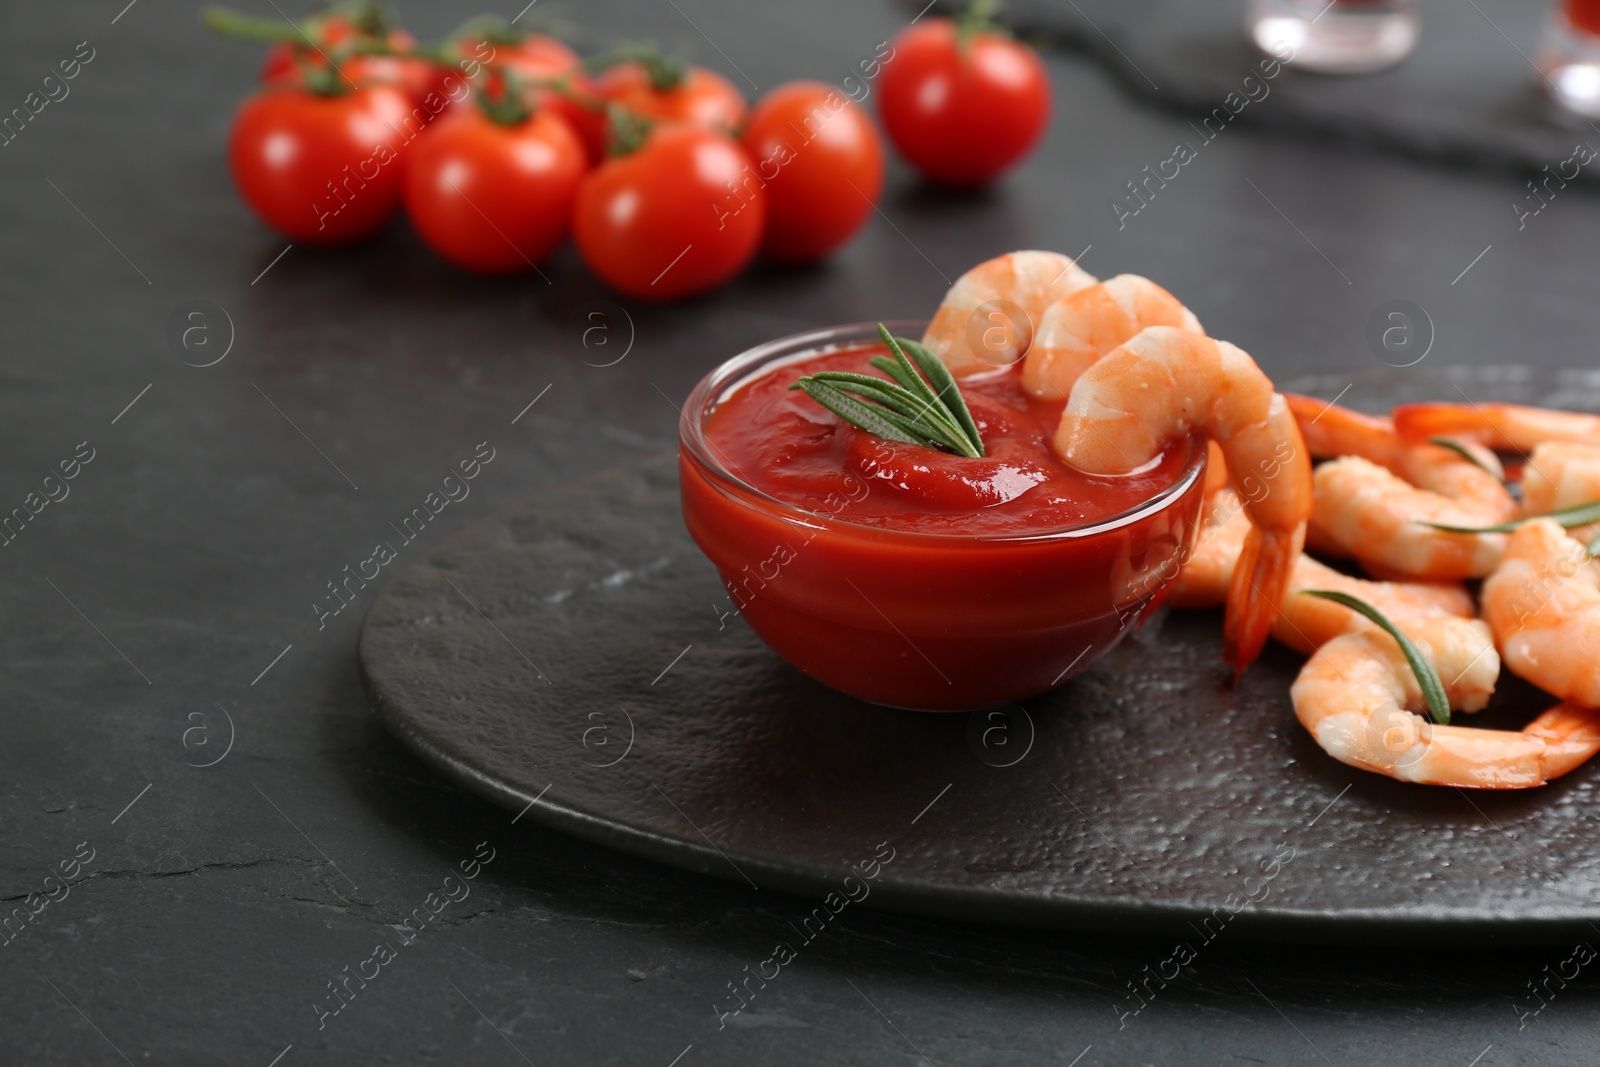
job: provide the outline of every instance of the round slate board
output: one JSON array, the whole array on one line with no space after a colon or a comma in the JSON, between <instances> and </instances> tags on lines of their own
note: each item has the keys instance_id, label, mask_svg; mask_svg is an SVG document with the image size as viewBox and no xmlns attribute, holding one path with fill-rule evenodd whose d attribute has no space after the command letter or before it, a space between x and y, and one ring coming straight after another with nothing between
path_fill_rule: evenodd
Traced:
<instances>
[{"instance_id":1,"label":"round slate board","mask_svg":"<svg viewBox=\"0 0 1600 1067\"><path fill-rule=\"evenodd\" d=\"M1172 936L1196 946L1220 935L1316 941L1448 942L1591 936L1600 917L1600 851L1593 847L1600 802L1600 763L1537 790L1506 794L1415 787L1343 766L1322 753L1294 720L1287 691L1302 659L1273 644L1235 692L1224 685L1218 612L1163 613L1078 679L1001 717L910 713L869 706L826 690L774 657L732 611L715 573L688 537L679 515L675 456L663 455L529 498L450 537L395 578L369 611L359 649L371 704L392 733L442 772L523 817L639 855L752 886L819 898L818 922L851 903L989 922ZM1399 400L1467 396L1600 409L1600 372L1415 368L1362 376L1343 402L1378 411ZM1508 677L1480 724L1514 729L1550 700ZM1348 374L1287 385L1331 397L1352 383Z\"/></svg>"}]
</instances>

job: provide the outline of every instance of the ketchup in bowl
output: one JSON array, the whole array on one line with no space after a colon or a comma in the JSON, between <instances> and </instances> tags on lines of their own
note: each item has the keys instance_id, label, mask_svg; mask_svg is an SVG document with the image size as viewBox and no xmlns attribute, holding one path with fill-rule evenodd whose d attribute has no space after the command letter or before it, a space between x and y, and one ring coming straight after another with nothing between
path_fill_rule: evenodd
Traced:
<instances>
[{"instance_id":1,"label":"ketchup in bowl","mask_svg":"<svg viewBox=\"0 0 1600 1067\"><path fill-rule=\"evenodd\" d=\"M986 456L971 458L879 438L844 421L790 385L803 375L831 369L873 374L869 360L886 352L874 326L859 325L809 333L759 346L714 370L691 394L680 425L681 500L689 532L720 572L733 607L780 657L827 686L878 704L921 710L969 710L1042 693L1087 668L1124 636L1175 575L1194 539L1201 500L1206 449L1202 438L1184 439L1131 475L1088 476L1062 463L1049 447L1064 402L1037 400L1021 389L1020 364L958 379L984 443ZM889 324L896 335L919 336L920 324Z\"/></svg>"}]
</instances>

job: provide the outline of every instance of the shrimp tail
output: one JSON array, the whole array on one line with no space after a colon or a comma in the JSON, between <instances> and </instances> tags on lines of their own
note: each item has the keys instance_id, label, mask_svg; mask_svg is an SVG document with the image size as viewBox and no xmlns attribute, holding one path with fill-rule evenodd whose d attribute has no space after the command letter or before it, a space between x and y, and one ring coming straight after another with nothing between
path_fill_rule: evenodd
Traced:
<instances>
[{"instance_id":1,"label":"shrimp tail","mask_svg":"<svg viewBox=\"0 0 1600 1067\"><path fill-rule=\"evenodd\" d=\"M1600 751L1600 710L1585 708L1564 702L1549 709L1522 731L1545 742L1545 747L1541 760L1542 777L1547 780L1563 775L1580 765Z\"/></svg>"},{"instance_id":2,"label":"shrimp tail","mask_svg":"<svg viewBox=\"0 0 1600 1067\"><path fill-rule=\"evenodd\" d=\"M1459 437L1485 444L1493 444L1502 436L1490 414L1481 407L1449 402L1425 402L1400 405L1393 409L1392 417L1395 428L1403 439L1414 443L1423 442L1437 436Z\"/></svg>"},{"instance_id":3,"label":"shrimp tail","mask_svg":"<svg viewBox=\"0 0 1600 1067\"><path fill-rule=\"evenodd\" d=\"M1257 658L1264 647L1288 589L1304 543L1306 523L1288 529L1252 527L1246 538L1232 576L1224 621L1224 659L1234 670L1234 685L1238 684L1245 670Z\"/></svg>"}]
</instances>

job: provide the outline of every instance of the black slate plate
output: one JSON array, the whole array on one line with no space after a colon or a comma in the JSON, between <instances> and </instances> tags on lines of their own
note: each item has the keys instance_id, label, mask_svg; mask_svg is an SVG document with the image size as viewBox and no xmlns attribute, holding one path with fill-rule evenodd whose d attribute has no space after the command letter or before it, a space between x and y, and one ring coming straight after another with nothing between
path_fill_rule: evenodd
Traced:
<instances>
[{"instance_id":1,"label":"black slate plate","mask_svg":"<svg viewBox=\"0 0 1600 1067\"><path fill-rule=\"evenodd\" d=\"M777 660L737 618L678 517L675 458L667 454L535 496L450 537L396 578L370 609L359 648L371 703L392 733L450 777L527 818L650 858L757 887L873 906L991 922L1153 934L1203 941L1215 936L1451 943L1589 937L1600 920L1600 865L1594 844L1600 809L1600 763L1538 790L1503 795L1411 786L1345 767L1322 754L1293 719L1287 692L1301 658L1273 645L1236 692L1223 687L1218 613L1165 613L1081 677L1002 720L888 711L833 694ZM1422 367L1363 376L1344 401L1377 410L1402 399L1466 395L1600 409L1600 371L1551 374L1517 368L1424 372ZM1509 682L1480 724L1515 728L1549 700ZM1288 384L1331 396L1352 383L1347 375ZM892 855L866 884L850 868Z\"/></svg>"}]
</instances>

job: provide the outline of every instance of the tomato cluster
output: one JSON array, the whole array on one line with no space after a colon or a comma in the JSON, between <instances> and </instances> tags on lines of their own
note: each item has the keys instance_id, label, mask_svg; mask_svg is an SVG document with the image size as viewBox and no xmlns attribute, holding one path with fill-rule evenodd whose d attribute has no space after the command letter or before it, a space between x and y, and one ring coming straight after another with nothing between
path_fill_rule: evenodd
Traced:
<instances>
[{"instance_id":1,"label":"tomato cluster","mask_svg":"<svg viewBox=\"0 0 1600 1067\"><path fill-rule=\"evenodd\" d=\"M370 236L403 208L419 237L441 257L467 270L495 275L533 269L570 233L584 262L608 285L633 297L668 300L700 293L736 275L758 253L782 263L822 259L852 237L874 209L884 178L884 152L876 126L856 100L826 83L801 81L779 86L750 106L736 86L713 71L635 49L586 62L562 41L487 18L473 19L439 45L421 46L369 0L346 0L299 24L272 23L210 8L206 21L221 32L273 42L262 72L262 88L239 107L228 142L229 164L242 197L262 220L295 241L338 245ZM882 115L894 143L927 176L952 184L979 184L1017 160L1037 138L1048 110L1048 84L1033 52L987 28L929 18L896 37L881 69Z\"/></svg>"}]
</instances>

